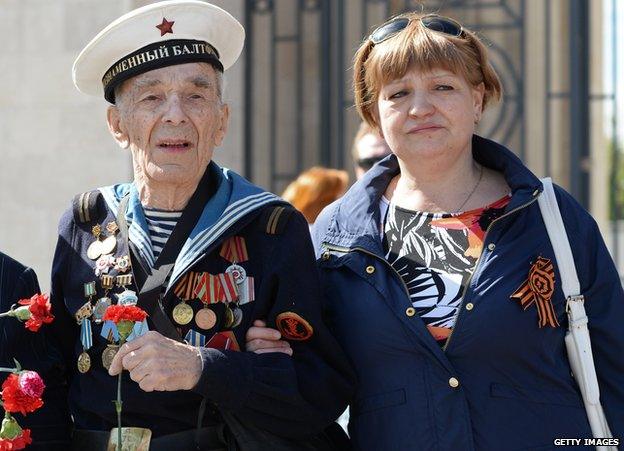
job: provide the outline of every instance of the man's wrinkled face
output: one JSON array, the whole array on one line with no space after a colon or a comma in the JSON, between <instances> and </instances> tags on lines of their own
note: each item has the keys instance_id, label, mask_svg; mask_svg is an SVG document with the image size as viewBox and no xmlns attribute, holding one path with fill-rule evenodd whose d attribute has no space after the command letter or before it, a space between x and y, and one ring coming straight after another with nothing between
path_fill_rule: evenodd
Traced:
<instances>
[{"instance_id":1,"label":"man's wrinkled face","mask_svg":"<svg viewBox=\"0 0 624 451\"><path fill-rule=\"evenodd\" d=\"M166 67L147 72L125 81L117 91L116 105L109 108L108 115L109 128L120 145L131 149L136 176L146 177L146 181L182 184L200 178L211 159L215 148L221 144L226 132L229 113L227 105L221 102L219 79L213 67L205 63L190 63Z\"/></svg>"}]
</instances>

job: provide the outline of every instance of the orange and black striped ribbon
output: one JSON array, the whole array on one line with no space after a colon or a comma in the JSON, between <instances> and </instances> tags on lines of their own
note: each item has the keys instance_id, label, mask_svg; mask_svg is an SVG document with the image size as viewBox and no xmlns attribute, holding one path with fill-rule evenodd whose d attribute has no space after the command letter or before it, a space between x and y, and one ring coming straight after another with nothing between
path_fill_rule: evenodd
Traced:
<instances>
[{"instance_id":1,"label":"orange and black striped ribbon","mask_svg":"<svg viewBox=\"0 0 624 451\"><path fill-rule=\"evenodd\" d=\"M546 326L555 327L560 326L558 322L551 299L554 292L555 282L554 266L550 260L540 256L535 263L533 263L530 269L528 278L510 297L520 302L521 307L525 310L535 303L538 313L538 323L540 328Z\"/></svg>"},{"instance_id":2,"label":"orange and black striped ribbon","mask_svg":"<svg viewBox=\"0 0 624 451\"><path fill-rule=\"evenodd\" d=\"M220 252L220 256L227 260L229 262L236 263L240 263L248 260L248 254L245 239L239 236L234 236L225 241L222 246Z\"/></svg>"},{"instance_id":3,"label":"orange and black striped ribbon","mask_svg":"<svg viewBox=\"0 0 624 451\"><path fill-rule=\"evenodd\" d=\"M186 301L193 299L194 295L195 281L197 274L193 272L189 272L184 275L176 286L174 290L175 295L180 299Z\"/></svg>"}]
</instances>

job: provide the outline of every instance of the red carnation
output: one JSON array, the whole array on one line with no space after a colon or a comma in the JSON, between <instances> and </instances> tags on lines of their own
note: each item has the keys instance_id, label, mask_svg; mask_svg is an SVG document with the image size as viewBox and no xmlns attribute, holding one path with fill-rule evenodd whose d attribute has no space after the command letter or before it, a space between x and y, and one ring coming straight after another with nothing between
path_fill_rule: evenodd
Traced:
<instances>
[{"instance_id":1,"label":"red carnation","mask_svg":"<svg viewBox=\"0 0 624 451\"><path fill-rule=\"evenodd\" d=\"M107 309L104 315L103 320L108 320L112 321L117 324L118 323L124 321L141 322L147 317L147 313L139 307L132 305L110 305Z\"/></svg>"},{"instance_id":2,"label":"red carnation","mask_svg":"<svg viewBox=\"0 0 624 451\"><path fill-rule=\"evenodd\" d=\"M42 395L45 388L45 385L42 379L38 373L34 371L23 371L19 373L18 379L20 387L23 392L29 396L34 397L40 398Z\"/></svg>"},{"instance_id":3,"label":"red carnation","mask_svg":"<svg viewBox=\"0 0 624 451\"><path fill-rule=\"evenodd\" d=\"M35 294L29 299L24 299L17 302L23 306L28 306L28 310L30 314L25 324L26 328L33 332L37 332L42 325L51 323L55 317L51 313L51 305L47 294Z\"/></svg>"},{"instance_id":4,"label":"red carnation","mask_svg":"<svg viewBox=\"0 0 624 451\"><path fill-rule=\"evenodd\" d=\"M12 413L19 412L25 415L36 410L42 406L43 402L40 397L32 396L24 392L20 386L20 383L18 375L13 373L9 375L2 385L2 399L4 410Z\"/></svg>"},{"instance_id":5,"label":"red carnation","mask_svg":"<svg viewBox=\"0 0 624 451\"><path fill-rule=\"evenodd\" d=\"M28 445L32 443L32 440L30 436L30 429L23 429L20 434L12 439L4 438L0 438L0 451L12 451L24 449Z\"/></svg>"}]
</instances>

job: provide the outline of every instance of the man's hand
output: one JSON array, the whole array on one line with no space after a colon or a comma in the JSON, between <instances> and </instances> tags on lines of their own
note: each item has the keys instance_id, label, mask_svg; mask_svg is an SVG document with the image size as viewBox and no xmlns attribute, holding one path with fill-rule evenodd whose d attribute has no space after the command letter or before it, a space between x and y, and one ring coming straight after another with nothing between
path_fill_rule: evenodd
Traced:
<instances>
[{"instance_id":1,"label":"man's hand","mask_svg":"<svg viewBox=\"0 0 624 451\"><path fill-rule=\"evenodd\" d=\"M202 363L199 350L193 346L188 345L169 339L154 331L150 332L123 345L114 358L108 373L113 376L118 374L124 369L129 371L131 379L137 382L142 390L147 392L158 391L190 390L197 384L202 372Z\"/></svg>"},{"instance_id":2,"label":"man's hand","mask_svg":"<svg viewBox=\"0 0 624 451\"><path fill-rule=\"evenodd\" d=\"M265 322L261 320L255 320L252 327L249 328L246 334L246 350L257 353L281 352L292 356L293 351L288 342L280 339L281 337L280 331L267 327Z\"/></svg>"}]
</instances>

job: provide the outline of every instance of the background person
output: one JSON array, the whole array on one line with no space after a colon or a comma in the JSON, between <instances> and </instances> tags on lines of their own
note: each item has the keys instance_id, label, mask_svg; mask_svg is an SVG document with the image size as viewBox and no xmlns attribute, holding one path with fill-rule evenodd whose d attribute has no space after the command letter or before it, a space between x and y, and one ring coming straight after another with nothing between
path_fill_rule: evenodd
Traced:
<instances>
[{"instance_id":1,"label":"background person","mask_svg":"<svg viewBox=\"0 0 624 451\"><path fill-rule=\"evenodd\" d=\"M392 153L384 139L380 136L378 132L367 123L363 121L360 125L353 141L352 148L352 157L353 157L356 180L361 179L366 172L371 169L373 165L382 160Z\"/></svg>"},{"instance_id":2,"label":"background person","mask_svg":"<svg viewBox=\"0 0 624 451\"><path fill-rule=\"evenodd\" d=\"M36 451L67 450L68 412L65 399L66 391L58 388L62 376L54 366L50 364L50 355L55 351L44 339L43 331L35 333L26 329L23 322L11 317L0 318L0 368L15 368L14 359L18 361L21 367L28 370L37 369L47 386L42 397L44 403L42 407L24 417L18 413L14 414L20 426L31 430L32 444L27 448ZM29 298L40 292L38 280L34 271L0 251L0 312L6 312L19 300ZM9 373L0 373L0 381L4 381Z\"/></svg>"},{"instance_id":3,"label":"background person","mask_svg":"<svg viewBox=\"0 0 624 451\"><path fill-rule=\"evenodd\" d=\"M544 187L508 148L473 134L484 108L499 97L502 89L484 46L474 33L447 17L411 13L394 18L374 31L362 44L355 55L354 80L356 105L363 120L382 132L394 155L373 168L341 198L321 213L312 231L326 300L325 315L356 369L359 384L351 404L350 435L356 449L465 449L469 450L550 449L556 437L592 437L577 382L572 377L563 341L567 328L566 305L554 253L536 200ZM573 249L587 314L603 407L614 437L624 437L624 361L621 357L624 346L624 296L620 280L594 219L563 189L556 187L557 198L570 241L585 243ZM248 349L255 348L251 333Z\"/></svg>"},{"instance_id":4,"label":"background person","mask_svg":"<svg viewBox=\"0 0 624 451\"><path fill-rule=\"evenodd\" d=\"M314 223L319 213L328 205L343 195L348 187L349 177L347 171L320 167L314 167L300 174L297 179L289 184L282 195L282 198L290 203L303 214L307 221L310 225Z\"/></svg>"}]
</instances>

